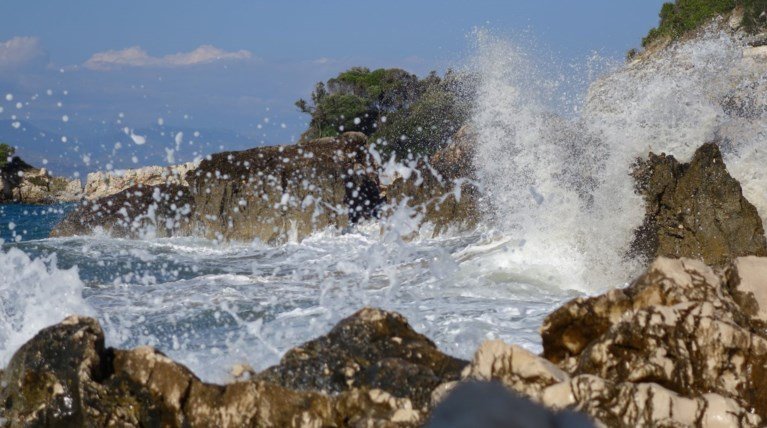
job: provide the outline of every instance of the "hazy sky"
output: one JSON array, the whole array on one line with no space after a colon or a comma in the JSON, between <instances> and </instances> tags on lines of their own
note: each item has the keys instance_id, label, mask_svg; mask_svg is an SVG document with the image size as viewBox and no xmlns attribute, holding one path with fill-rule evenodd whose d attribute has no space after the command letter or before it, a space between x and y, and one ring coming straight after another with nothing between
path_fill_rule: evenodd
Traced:
<instances>
[{"instance_id":1,"label":"hazy sky","mask_svg":"<svg viewBox=\"0 0 767 428\"><path fill-rule=\"evenodd\" d=\"M337 0L269 1L145 1L74 0L70 1L1 0L3 6L0 21L0 126L10 126L15 122L28 123L60 133L87 133L93 123L113 123L138 128L147 126L161 119L167 124L234 130L256 138L285 140L301 132L303 118L295 112L293 101L310 93L313 84L353 65L402 67L420 74L459 65L471 54L471 31L478 26L512 38L521 33L561 61L582 61L594 52L620 59L656 22L662 0L519 0L489 1L422 0L356 1Z\"/></svg>"}]
</instances>

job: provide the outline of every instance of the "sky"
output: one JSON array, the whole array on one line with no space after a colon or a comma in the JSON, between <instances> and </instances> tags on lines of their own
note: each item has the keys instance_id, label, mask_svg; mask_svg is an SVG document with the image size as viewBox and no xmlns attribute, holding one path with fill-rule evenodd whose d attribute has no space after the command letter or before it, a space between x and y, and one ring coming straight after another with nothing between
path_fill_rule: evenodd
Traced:
<instances>
[{"instance_id":1,"label":"sky","mask_svg":"<svg viewBox=\"0 0 767 428\"><path fill-rule=\"evenodd\" d=\"M303 131L307 118L297 112L292 102L309 95L315 82L327 79L352 66L400 67L421 75L431 70L458 68L472 55L473 29L485 28L502 37L535 39L535 45L562 62L582 62L595 52L605 57L622 58L657 21L662 0L594 0L580 3L570 0L429 0L349 1L345 0L217 1L75 0L67 2L52 0L0 0L0 139L18 146L34 162L46 161L65 172L105 168L107 154L122 150L121 165L177 161L164 150L144 150L139 158L115 145L122 130L122 146L136 145L130 134L172 139L181 131L189 138L196 133L203 135L188 155L223 149L237 149L252 145L289 143Z\"/></svg>"}]
</instances>

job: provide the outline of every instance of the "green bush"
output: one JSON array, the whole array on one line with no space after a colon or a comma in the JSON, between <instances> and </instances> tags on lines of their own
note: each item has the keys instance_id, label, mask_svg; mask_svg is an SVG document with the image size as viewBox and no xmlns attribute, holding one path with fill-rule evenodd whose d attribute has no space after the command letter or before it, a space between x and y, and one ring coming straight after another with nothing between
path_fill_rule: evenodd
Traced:
<instances>
[{"instance_id":1,"label":"green bush","mask_svg":"<svg viewBox=\"0 0 767 428\"><path fill-rule=\"evenodd\" d=\"M717 16L730 12L738 6L743 6L745 13L742 23L748 31L755 31L764 25L764 20L761 16L767 8L767 0L677 0L673 3L665 3L662 7L660 13L660 22L658 27L651 29L641 42L644 47L661 38L667 37L674 40L688 32L696 29Z\"/></svg>"},{"instance_id":2,"label":"green bush","mask_svg":"<svg viewBox=\"0 0 767 428\"><path fill-rule=\"evenodd\" d=\"M379 143L379 147L387 154L393 151L403 156L409 153L428 155L443 145L468 117L468 105L460 94L459 78L450 71L442 79L433 72L423 79L400 69L380 69L372 71L362 67L356 67L341 73L325 83L319 82L312 94L312 103L302 99L295 104L303 112L311 115L310 127L302 136L302 140L338 135L345 131L361 131Z\"/></svg>"},{"instance_id":3,"label":"green bush","mask_svg":"<svg viewBox=\"0 0 767 428\"><path fill-rule=\"evenodd\" d=\"M4 167L7 163L9 159L15 154L15 148L9 145L0 143L0 167Z\"/></svg>"}]
</instances>

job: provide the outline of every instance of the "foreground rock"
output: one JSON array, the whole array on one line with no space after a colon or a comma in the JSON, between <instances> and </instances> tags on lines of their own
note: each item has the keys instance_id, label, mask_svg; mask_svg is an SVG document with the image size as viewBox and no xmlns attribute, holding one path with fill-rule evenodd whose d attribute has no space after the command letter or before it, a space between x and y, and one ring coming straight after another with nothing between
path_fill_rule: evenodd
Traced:
<instances>
[{"instance_id":1,"label":"foreground rock","mask_svg":"<svg viewBox=\"0 0 767 428\"><path fill-rule=\"evenodd\" d=\"M553 409L570 409L586 412L604 426L732 426L751 427L762 426L767 417L767 339L764 333L764 312L767 302L761 287L765 283L760 273L767 269L767 259L752 257L738 260L726 269L715 270L696 260L660 258L653 263L645 274L626 289L614 290L597 297L575 299L547 317L542 328L544 359L515 346L494 342L484 343L462 376L468 380L494 380ZM434 399L439 400L452 385L446 384L436 390Z\"/></svg>"},{"instance_id":2,"label":"foreground rock","mask_svg":"<svg viewBox=\"0 0 767 428\"><path fill-rule=\"evenodd\" d=\"M370 308L366 308L335 326L327 335L309 342L288 352L277 366L270 368L259 374L256 378L270 381L292 389L303 390L316 390L328 393L337 393L360 387L382 389L399 397L409 398L419 410L428 411L432 391L443 382L458 380L461 371L468 362L445 355L438 350L432 341L413 330L401 315Z\"/></svg>"},{"instance_id":3,"label":"foreground rock","mask_svg":"<svg viewBox=\"0 0 767 428\"><path fill-rule=\"evenodd\" d=\"M0 169L0 203L50 204L76 201L82 198L82 189L79 180L53 176L45 169L36 168L26 163L18 157L14 158Z\"/></svg>"},{"instance_id":4,"label":"foreground rock","mask_svg":"<svg viewBox=\"0 0 767 428\"><path fill-rule=\"evenodd\" d=\"M424 402L436 384L457 378L459 371L466 363L441 354L429 340L413 331L401 316L374 309L365 309L340 323L329 335L289 352L281 364L249 380L222 386L203 383L186 368L148 346L125 351L105 348L103 330L92 318L70 317L57 325L43 330L16 353L3 375L3 387L0 391L0 417L13 426L218 426L223 427L260 426L379 426L383 427L414 426L423 423L426 409L415 408L409 396Z\"/></svg>"},{"instance_id":5,"label":"foreground rock","mask_svg":"<svg viewBox=\"0 0 767 428\"><path fill-rule=\"evenodd\" d=\"M651 260L658 256L701 259L711 265L721 266L738 257L752 255L767 256L767 244L761 219L755 207L743 197L741 186L728 172L718 147L713 142L700 147L689 164L681 164L671 156L650 154L649 159L640 163L635 169L638 187L645 200L647 213L633 246L633 251Z\"/></svg>"},{"instance_id":6,"label":"foreground rock","mask_svg":"<svg viewBox=\"0 0 767 428\"><path fill-rule=\"evenodd\" d=\"M140 186L147 187L167 185L188 186L186 179L186 174L197 167L195 163L191 162L167 167L151 166L141 168L106 172L88 173L83 193L87 200L96 200L114 195L130 188Z\"/></svg>"}]
</instances>

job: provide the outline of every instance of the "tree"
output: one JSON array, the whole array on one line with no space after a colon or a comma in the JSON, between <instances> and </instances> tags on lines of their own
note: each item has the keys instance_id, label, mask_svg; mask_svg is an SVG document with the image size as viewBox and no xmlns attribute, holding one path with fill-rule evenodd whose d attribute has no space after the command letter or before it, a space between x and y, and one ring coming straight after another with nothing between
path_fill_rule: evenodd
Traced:
<instances>
[{"instance_id":1,"label":"tree","mask_svg":"<svg viewBox=\"0 0 767 428\"><path fill-rule=\"evenodd\" d=\"M4 167L15 153L15 148L9 145L0 142L0 167Z\"/></svg>"}]
</instances>

